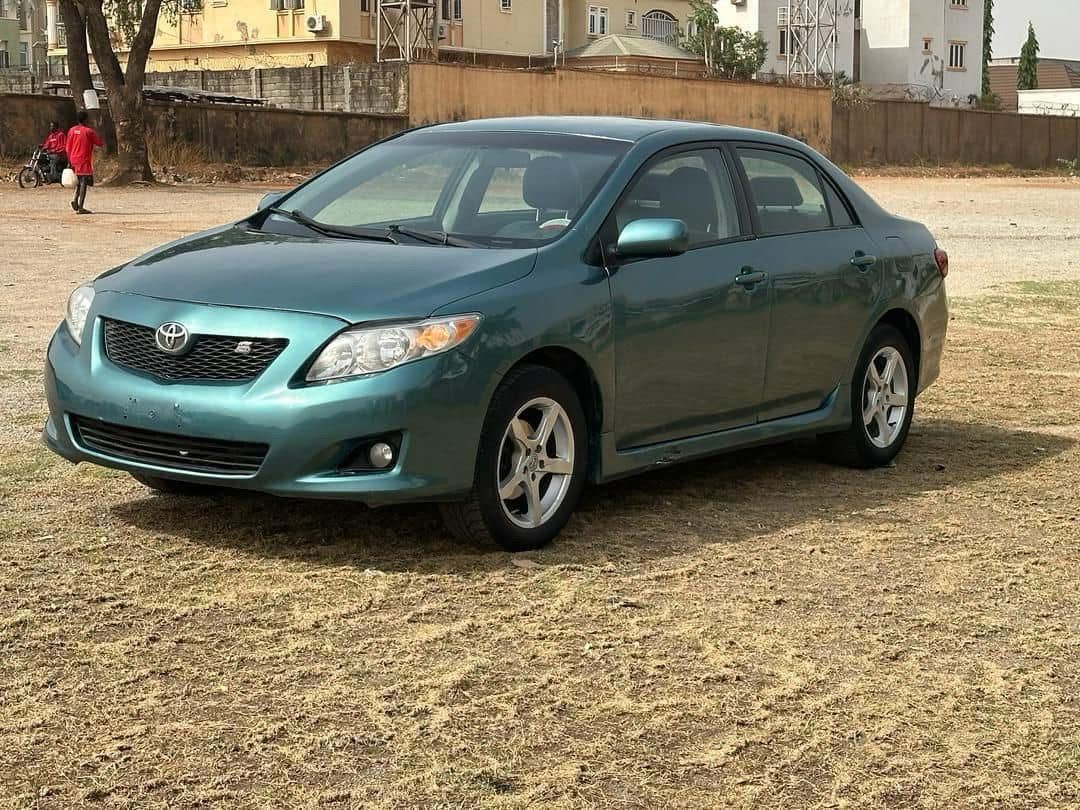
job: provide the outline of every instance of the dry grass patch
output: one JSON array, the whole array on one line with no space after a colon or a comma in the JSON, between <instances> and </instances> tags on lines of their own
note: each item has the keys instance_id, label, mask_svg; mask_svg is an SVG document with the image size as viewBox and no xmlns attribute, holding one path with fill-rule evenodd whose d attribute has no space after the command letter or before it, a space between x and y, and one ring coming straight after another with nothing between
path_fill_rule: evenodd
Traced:
<instances>
[{"instance_id":1,"label":"dry grass patch","mask_svg":"<svg viewBox=\"0 0 1080 810\"><path fill-rule=\"evenodd\" d=\"M562 540L527 559L452 544L427 506L373 511L358 506L242 497L156 498L121 473L56 460L37 444L44 408L35 369L52 314L2 321L0 427L0 807L241 807L1072 807L1080 803L1080 508L1080 403L1074 360L1080 355L1080 291L1073 280L1043 285L1004 285L955 303L945 375L921 400L909 445L894 467L863 473L825 466L804 443L686 465L591 490ZM0 287L0 313L26 306L24 287ZM22 263L19 278L46 278Z\"/></svg>"}]
</instances>

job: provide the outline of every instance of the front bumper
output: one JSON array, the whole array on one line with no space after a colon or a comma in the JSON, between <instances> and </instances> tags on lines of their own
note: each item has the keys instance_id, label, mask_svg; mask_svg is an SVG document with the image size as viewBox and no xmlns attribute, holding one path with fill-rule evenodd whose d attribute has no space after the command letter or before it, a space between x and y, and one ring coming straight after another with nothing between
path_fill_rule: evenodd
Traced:
<instances>
[{"instance_id":1,"label":"front bumper","mask_svg":"<svg viewBox=\"0 0 1080 810\"><path fill-rule=\"evenodd\" d=\"M64 458L179 480L265 492L283 496L353 499L374 505L413 500L448 500L467 492L472 484L477 446L485 409L487 385L479 377L470 345L376 375L309 387L294 383L297 371L344 323L334 318L300 313L216 307L100 292L88 319L82 347L76 344L62 323L50 341L45 378L50 415L42 435L46 445ZM177 319L196 333L288 338L289 344L262 374L247 384L167 383L113 364L104 352L101 315L149 326ZM248 475L224 475L186 470L97 452L82 444L72 424L71 415L128 427L190 437L266 444L270 448L256 473ZM403 441L395 464L389 471L344 473L339 466L364 438L400 433Z\"/></svg>"}]
</instances>

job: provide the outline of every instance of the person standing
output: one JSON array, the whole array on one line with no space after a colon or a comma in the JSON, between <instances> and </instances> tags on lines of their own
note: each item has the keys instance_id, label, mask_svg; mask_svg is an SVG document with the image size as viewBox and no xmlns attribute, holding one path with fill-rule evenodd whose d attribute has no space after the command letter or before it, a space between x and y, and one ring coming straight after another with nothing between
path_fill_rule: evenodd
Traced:
<instances>
[{"instance_id":1,"label":"person standing","mask_svg":"<svg viewBox=\"0 0 1080 810\"><path fill-rule=\"evenodd\" d=\"M85 208L86 189L94 184L93 167L93 148L103 147L104 143L96 131L87 125L88 115L85 110L80 110L76 115L77 123L67 132L66 145L69 164L76 175L76 184L74 197L71 202L72 209L78 214L87 214L92 213Z\"/></svg>"},{"instance_id":2,"label":"person standing","mask_svg":"<svg viewBox=\"0 0 1080 810\"><path fill-rule=\"evenodd\" d=\"M49 132L42 145L49 163L50 182L60 182L63 170L67 166L66 152L66 136L64 131L56 121L49 123Z\"/></svg>"}]
</instances>

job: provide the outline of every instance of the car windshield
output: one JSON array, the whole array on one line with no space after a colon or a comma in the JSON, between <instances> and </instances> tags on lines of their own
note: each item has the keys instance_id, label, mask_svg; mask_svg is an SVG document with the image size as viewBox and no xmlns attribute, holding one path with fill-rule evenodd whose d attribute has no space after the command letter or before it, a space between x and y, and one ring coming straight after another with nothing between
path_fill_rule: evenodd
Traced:
<instances>
[{"instance_id":1,"label":"car windshield","mask_svg":"<svg viewBox=\"0 0 1080 810\"><path fill-rule=\"evenodd\" d=\"M411 133L365 150L307 183L280 203L263 227L278 230L303 228L345 238L378 238L388 233L394 241L424 244L499 247L532 247L555 239L571 225L593 195L603 178L629 146L627 141L571 135L521 132L450 132L431 130Z\"/></svg>"}]
</instances>

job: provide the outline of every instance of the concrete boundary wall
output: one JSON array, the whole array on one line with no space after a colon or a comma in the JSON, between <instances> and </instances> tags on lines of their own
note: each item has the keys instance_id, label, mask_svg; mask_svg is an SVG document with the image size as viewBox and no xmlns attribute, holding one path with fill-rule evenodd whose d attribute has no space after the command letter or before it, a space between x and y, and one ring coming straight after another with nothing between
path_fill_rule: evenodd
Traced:
<instances>
[{"instance_id":1,"label":"concrete boundary wall","mask_svg":"<svg viewBox=\"0 0 1080 810\"><path fill-rule=\"evenodd\" d=\"M1056 167L1058 160L1080 160L1080 119L936 108L921 103L890 101L843 109L837 107L833 113L831 156L834 160L851 165L882 163L901 165L918 163L987 165L1004 164L1025 168Z\"/></svg>"},{"instance_id":2,"label":"concrete boundary wall","mask_svg":"<svg viewBox=\"0 0 1080 810\"><path fill-rule=\"evenodd\" d=\"M398 132L408 125L404 115L373 115L196 104L177 105L148 102L144 108L150 143L186 145L206 161L258 166L281 166L329 164L377 140ZM43 138L50 120L57 120L66 126L74 121L75 107L70 98L41 95L0 95L0 154L24 159ZM106 113L98 125L110 147L114 144L112 127Z\"/></svg>"},{"instance_id":3,"label":"concrete boundary wall","mask_svg":"<svg viewBox=\"0 0 1080 810\"><path fill-rule=\"evenodd\" d=\"M832 136L831 92L826 89L799 88L760 83L655 76L568 69L537 71L505 70L454 65L415 63L409 66L409 120L413 125L465 119L520 115L603 115L713 122L764 129L796 137L819 149L827 150Z\"/></svg>"}]
</instances>

